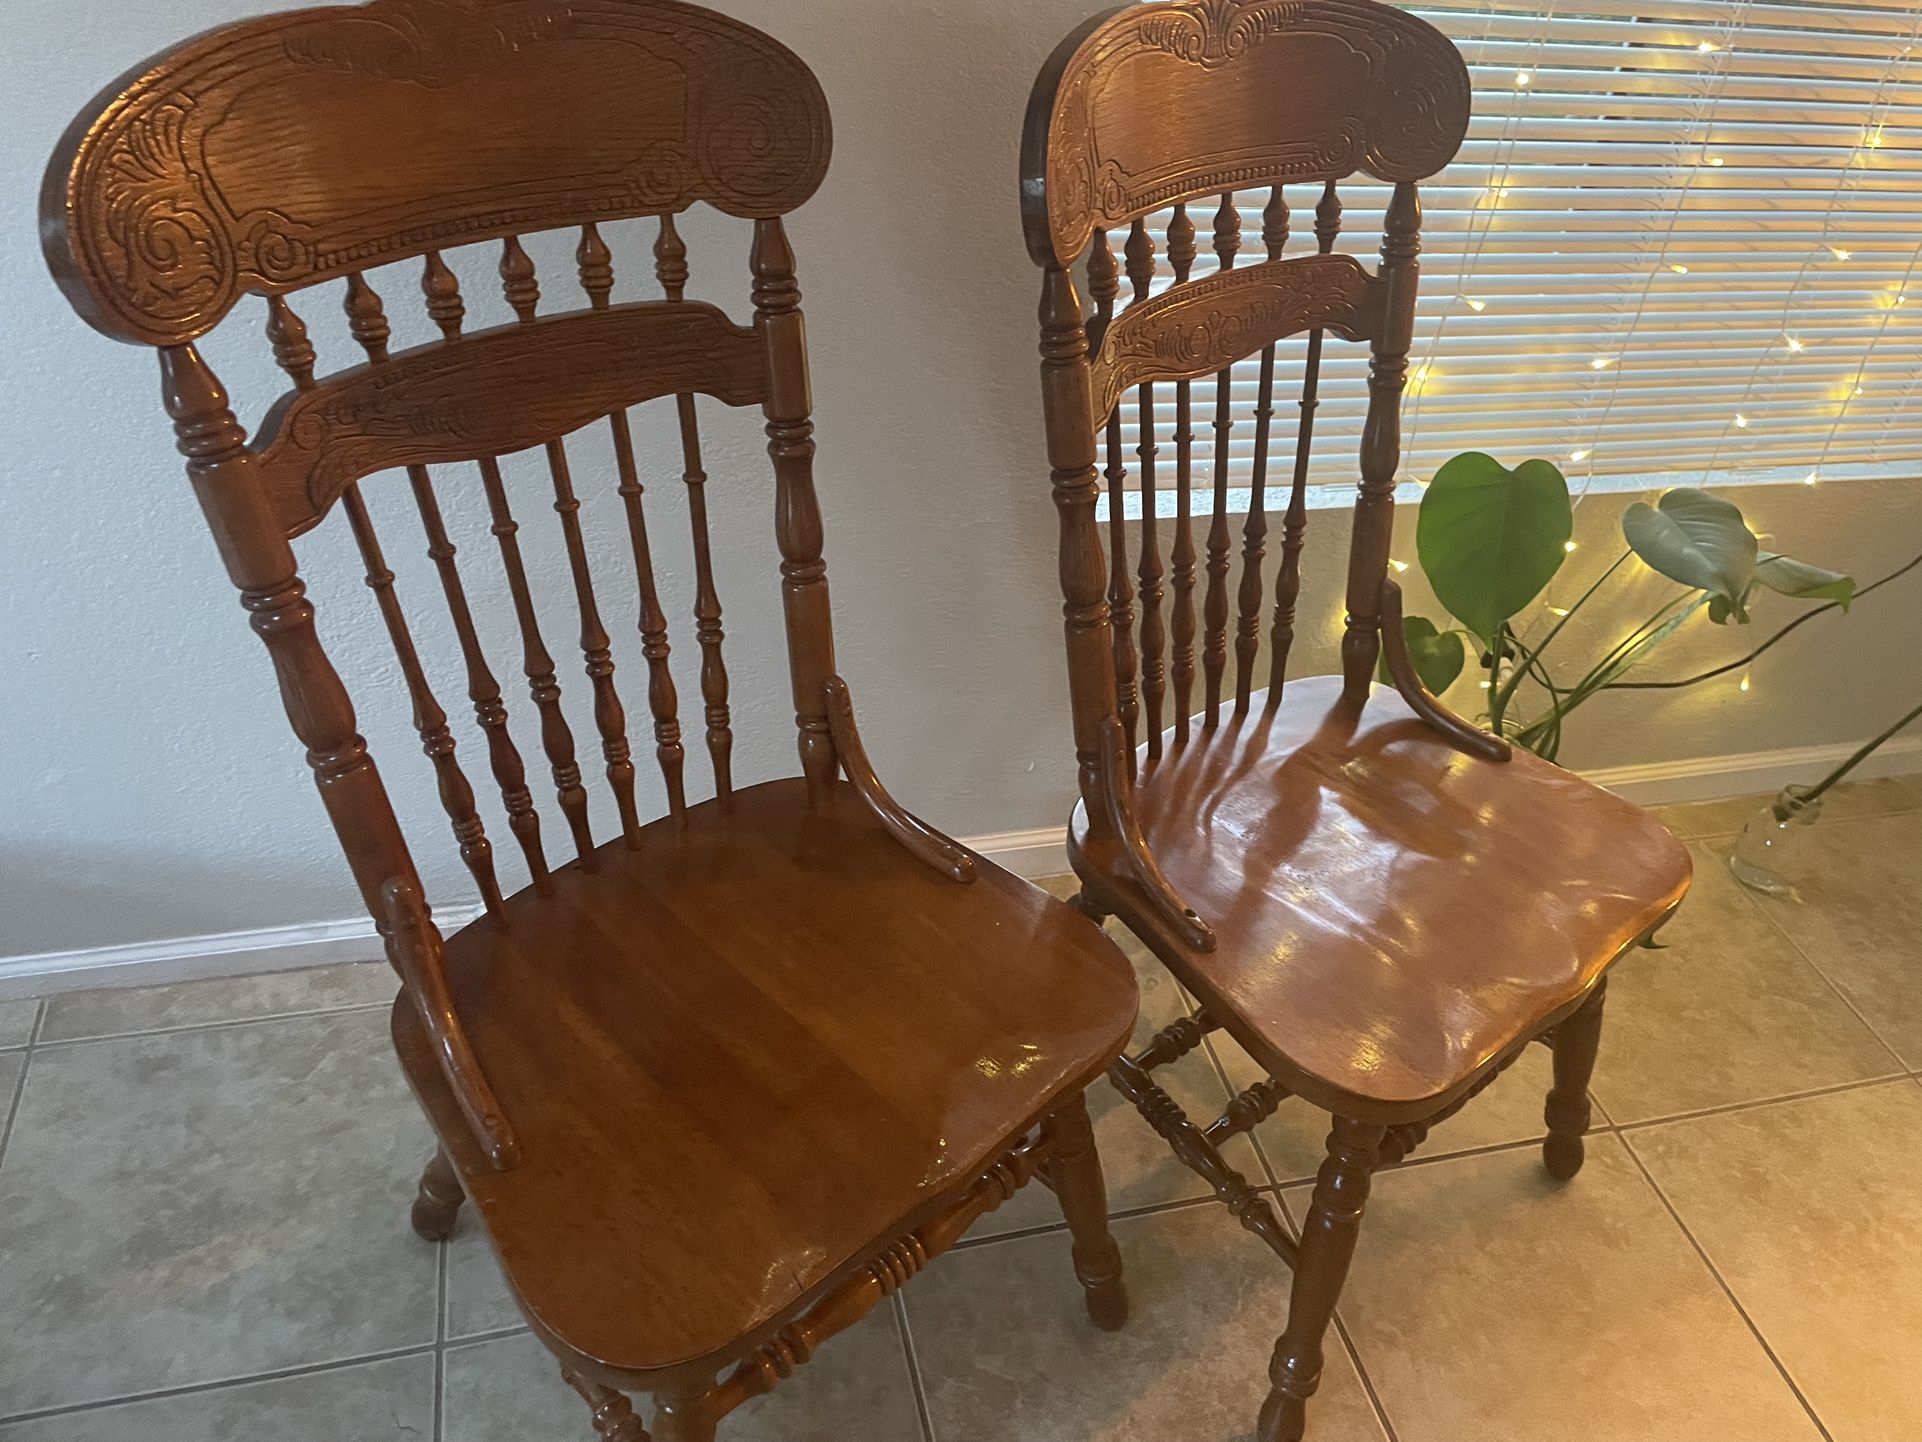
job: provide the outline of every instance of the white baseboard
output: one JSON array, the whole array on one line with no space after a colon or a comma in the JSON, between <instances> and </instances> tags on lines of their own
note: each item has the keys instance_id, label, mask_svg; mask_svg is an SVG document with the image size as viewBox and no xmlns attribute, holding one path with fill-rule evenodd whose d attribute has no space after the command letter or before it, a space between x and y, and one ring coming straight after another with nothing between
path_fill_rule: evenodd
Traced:
<instances>
[{"instance_id":1,"label":"white baseboard","mask_svg":"<svg viewBox=\"0 0 1922 1442\"><path fill-rule=\"evenodd\" d=\"M0 1000L109 986L154 985L380 959L371 921L361 918L0 958ZM1854 750L1854 744L1844 743L1593 770L1587 778L1645 806L1771 792L1790 782L1814 780ZM961 838L971 849L1020 876L1032 878L1060 874L1068 870L1061 827L1045 827ZM1922 736L1899 736L1887 743L1853 774L1860 779L1922 771ZM480 908L470 905L437 907L436 920L449 929L471 921Z\"/></svg>"}]
</instances>

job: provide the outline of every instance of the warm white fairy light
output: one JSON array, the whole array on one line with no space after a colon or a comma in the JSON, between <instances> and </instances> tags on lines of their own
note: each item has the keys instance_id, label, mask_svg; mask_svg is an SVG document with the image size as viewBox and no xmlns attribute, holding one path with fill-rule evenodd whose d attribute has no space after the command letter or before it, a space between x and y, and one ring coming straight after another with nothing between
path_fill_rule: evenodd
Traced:
<instances>
[{"instance_id":1,"label":"warm white fairy light","mask_svg":"<svg viewBox=\"0 0 1922 1442\"><path fill-rule=\"evenodd\" d=\"M1486 309L1486 301L1478 298L1463 296L1463 301L1473 312L1480 313Z\"/></svg>"},{"instance_id":2,"label":"warm white fairy light","mask_svg":"<svg viewBox=\"0 0 1922 1442\"><path fill-rule=\"evenodd\" d=\"M1579 449L1569 453L1569 460L1577 463L1584 460L1590 455L1590 451L1586 449Z\"/></svg>"},{"instance_id":3,"label":"warm white fairy light","mask_svg":"<svg viewBox=\"0 0 1922 1442\"><path fill-rule=\"evenodd\" d=\"M1805 342L1794 336L1785 336L1786 343L1789 350L1794 353L1799 353L1805 349Z\"/></svg>"},{"instance_id":4,"label":"warm white fairy light","mask_svg":"<svg viewBox=\"0 0 1922 1442\"><path fill-rule=\"evenodd\" d=\"M1814 486L1818 483L1819 477L1819 471L1811 471L1802 484L1809 486Z\"/></svg>"},{"instance_id":5,"label":"warm white fairy light","mask_svg":"<svg viewBox=\"0 0 1922 1442\"><path fill-rule=\"evenodd\" d=\"M1717 44L1708 40L1704 40L1698 43L1697 48L1698 52L1705 54L1709 54L1716 53L1720 48Z\"/></svg>"},{"instance_id":6,"label":"warm white fairy light","mask_svg":"<svg viewBox=\"0 0 1922 1442\"><path fill-rule=\"evenodd\" d=\"M1573 553L1578 547L1578 543L1571 539L1563 544L1565 553Z\"/></svg>"},{"instance_id":7,"label":"warm white fairy light","mask_svg":"<svg viewBox=\"0 0 1922 1442\"><path fill-rule=\"evenodd\" d=\"M1678 263L1671 263L1668 268L1674 273L1681 275L1687 275L1690 271L1689 265Z\"/></svg>"},{"instance_id":8,"label":"warm white fairy light","mask_svg":"<svg viewBox=\"0 0 1922 1442\"><path fill-rule=\"evenodd\" d=\"M1517 88L1527 88L1531 83L1533 78L1531 72L1525 69L1521 69L1516 72L1514 83Z\"/></svg>"},{"instance_id":9,"label":"warm white fairy light","mask_svg":"<svg viewBox=\"0 0 1922 1442\"><path fill-rule=\"evenodd\" d=\"M1392 568L1399 573L1406 573L1410 568L1409 563L1398 559L1391 558L1389 563Z\"/></svg>"},{"instance_id":10,"label":"warm white fairy light","mask_svg":"<svg viewBox=\"0 0 1922 1442\"><path fill-rule=\"evenodd\" d=\"M1545 603L1545 609L1559 618L1564 618L1570 614L1570 608L1553 605Z\"/></svg>"},{"instance_id":11,"label":"warm white fairy light","mask_svg":"<svg viewBox=\"0 0 1922 1442\"><path fill-rule=\"evenodd\" d=\"M1752 681L1751 674L1745 670L1739 682L1738 689L1741 693L1747 693L1751 691L1752 687Z\"/></svg>"},{"instance_id":12,"label":"warm white fairy light","mask_svg":"<svg viewBox=\"0 0 1922 1442\"><path fill-rule=\"evenodd\" d=\"M1721 167L1725 165L1725 159L1719 156L1709 157L1708 164L1712 167Z\"/></svg>"},{"instance_id":13,"label":"warm white fairy light","mask_svg":"<svg viewBox=\"0 0 1922 1442\"><path fill-rule=\"evenodd\" d=\"M1604 370L1613 364L1616 358L1612 356L1597 356L1590 361L1591 368L1598 371Z\"/></svg>"},{"instance_id":14,"label":"warm white fairy light","mask_svg":"<svg viewBox=\"0 0 1922 1442\"><path fill-rule=\"evenodd\" d=\"M1737 429L1746 429L1749 423L1748 417L1744 414L1738 413L1733 417L1733 423Z\"/></svg>"},{"instance_id":15,"label":"warm white fairy light","mask_svg":"<svg viewBox=\"0 0 1922 1442\"><path fill-rule=\"evenodd\" d=\"M1839 261L1846 261L1851 258L1852 252L1846 248L1830 245L1828 248L1833 258Z\"/></svg>"}]
</instances>

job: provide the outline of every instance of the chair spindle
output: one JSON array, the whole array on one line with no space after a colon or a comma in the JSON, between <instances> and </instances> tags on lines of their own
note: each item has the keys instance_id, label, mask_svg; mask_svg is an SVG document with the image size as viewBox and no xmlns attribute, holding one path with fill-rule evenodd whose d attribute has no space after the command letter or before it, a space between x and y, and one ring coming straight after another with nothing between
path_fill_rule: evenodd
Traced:
<instances>
[{"instance_id":1,"label":"chair spindle","mask_svg":"<svg viewBox=\"0 0 1922 1442\"><path fill-rule=\"evenodd\" d=\"M827 710L827 682L835 673L821 517L811 469L815 451L799 289L795 278L793 254L779 217L756 220L751 262L753 303L757 326L765 338L769 361L769 391L764 407L769 452L776 472L776 528L800 756L812 804L824 806L838 766Z\"/></svg>"},{"instance_id":2,"label":"chair spindle","mask_svg":"<svg viewBox=\"0 0 1922 1442\"><path fill-rule=\"evenodd\" d=\"M1284 517L1282 559L1277 581L1271 648L1271 669L1267 704L1271 709L1280 703L1285 683L1287 661L1295 631L1295 615L1300 589L1300 554L1305 540L1307 479L1309 471L1324 332L1316 327L1308 335L1289 505ZM1334 181L1327 182L1316 208L1314 226L1319 254L1331 254L1339 234L1343 207Z\"/></svg>"},{"instance_id":3,"label":"chair spindle","mask_svg":"<svg viewBox=\"0 0 1922 1442\"><path fill-rule=\"evenodd\" d=\"M1129 577L1124 499L1127 470L1123 458L1121 408L1118 401L1105 420L1106 465L1104 474L1108 483L1110 556L1108 598L1113 644L1117 714L1123 728L1130 767L1134 767L1139 713L1134 642L1134 594ZM1089 330L1091 352L1099 346L1099 338L1114 317L1119 291L1119 270L1105 230L1097 230L1088 261L1089 290L1097 306Z\"/></svg>"},{"instance_id":4,"label":"chair spindle","mask_svg":"<svg viewBox=\"0 0 1922 1442\"><path fill-rule=\"evenodd\" d=\"M414 726L435 773L439 797L449 820L462 858L476 882L489 916L505 921L504 903L493 861L492 849L477 809L473 789L458 761L456 744L445 711L433 694L395 586L396 575L386 563L371 514L357 483L343 492L343 505L363 563L366 584L372 590L409 694ZM352 335L375 366L387 362L390 329L380 298L361 272L349 275L344 306ZM290 370L299 388L311 383L312 349L306 343L305 328L283 300L273 307L269 335L281 360L284 342L288 356L303 361L301 373Z\"/></svg>"},{"instance_id":5,"label":"chair spindle","mask_svg":"<svg viewBox=\"0 0 1922 1442\"><path fill-rule=\"evenodd\" d=\"M1267 533L1266 481L1274 407L1273 392L1276 346L1273 342L1262 348L1255 415L1255 437L1250 504L1244 527L1242 565L1237 602L1235 715L1246 715L1251 703L1254 664L1257 657L1264 588L1261 577ZM1289 236L1290 216L1283 185L1275 184L1262 216L1262 236L1267 262L1281 259Z\"/></svg>"},{"instance_id":6,"label":"chair spindle","mask_svg":"<svg viewBox=\"0 0 1922 1442\"><path fill-rule=\"evenodd\" d=\"M1219 369L1216 376L1216 402L1213 423L1213 494L1206 563L1207 586L1203 611L1204 631L1202 659L1207 726L1218 726L1227 654L1228 578L1231 568L1231 527L1228 515L1230 448L1232 425L1232 364ZM1213 242L1220 272L1233 269L1241 244L1240 213L1232 191L1224 192L1214 219Z\"/></svg>"},{"instance_id":7,"label":"chair spindle","mask_svg":"<svg viewBox=\"0 0 1922 1442\"><path fill-rule=\"evenodd\" d=\"M1146 382L1137 389L1139 463L1141 499L1141 536L1137 575L1140 612L1140 693L1148 756L1153 760L1162 754L1163 707L1166 687L1165 632L1162 614L1164 568L1159 551L1155 461L1157 454L1154 385ZM1148 300L1155 271L1154 244L1144 219L1134 220L1123 252L1130 289L1130 306L1137 306Z\"/></svg>"},{"instance_id":8,"label":"chair spindle","mask_svg":"<svg viewBox=\"0 0 1922 1442\"><path fill-rule=\"evenodd\" d=\"M1173 690L1175 739L1178 745L1188 739L1195 669L1195 641L1197 626L1195 605L1196 561L1191 512L1193 431L1191 382L1184 379L1176 383L1176 430L1177 464L1175 532L1171 550L1172 609L1170 625L1172 646L1171 681ZM1184 203L1175 205L1168 229L1168 255L1176 286L1187 282L1197 253L1196 229Z\"/></svg>"},{"instance_id":9,"label":"chair spindle","mask_svg":"<svg viewBox=\"0 0 1922 1442\"><path fill-rule=\"evenodd\" d=\"M611 657L611 642L598 609L584 536L579 518L581 506L574 489L563 442L557 438L544 444L554 493L554 510L559 515L580 619L579 645L592 694L594 719L600 736L607 777L614 796L625 842L631 850L640 848L640 827L635 792L636 774L626 733L625 711L614 684L615 667Z\"/></svg>"},{"instance_id":10,"label":"chair spindle","mask_svg":"<svg viewBox=\"0 0 1922 1442\"><path fill-rule=\"evenodd\" d=\"M490 767L508 817L509 827L519 844L536 890L544 894L552 890L550 870L542 846L540 820L526 776L525 763L510 731L502 690L482 647L458 565L457 550L447 530L430 475L425 466L409 466L406 472L428 544L426 553L436 568L463 657L469 699L488 746ZM464 303L454 274L437 253L429 253L421 282L427 310L447 342L459 339L464 318Z\"/></svg>"},{"instance_id":11,"label":"chair spindle","mask_svg":"<svg viewBox=\"0 0 1922 1442\"><path fill-rule=\"evenodd\" d=\"M1396 182L1385 216L1378 273L1384 285L1383 323L1372 350L1369 368L1369 401L1359 449L1360 483L1347 580L1347 613L1342 644L1344 696L1355 700L1367 696L1381 651L1382 595L1392 541L1395 479L1401 456L1400 411L1414 320L1421 210L1414 182Z\"/></svg>"},{"instance_id":12,"label":"chair spindle","mask_svg":"<svg viewBox=\"0 0 1922 1442\"><path fill-rule=\"evenodd\" d=\"M695 621L697 643L701 652L701 681L708 748L715 777L717 798L724 811L732 804L731 761L732 741L728 677L723 654L724 630L710 547L704 469L695 398L692 394L676 395L677 415L683 454L683 480L687 491L696 575ZM663 214L655 249L658 276L668 301L682 301L689 274L686 247L677 232L672 216Z\"/></svg>"},{"instance_id":13,"label":"chair spindle","mask_svg":"<svg viewBox=\"0 0 1922 1442\"><path fill-rule=\"evenodd\" d=\"M643 504L644 487L639 479L628 414L623 408L608 417L619 479L617 491L623 502L640 598L639 629L648 670L648 700L653 722L657 758L668 797L670 813L677 823L685 824L684 748L678 713L678 696L669 665L670 650L665 616L659 598ZM613 285L611 254L594 223L586 224L576 256L582 284L594 309L607 308Z\"/></svg>"},{"instance_id":14,"label":"chair spindle","mask_svg":"<svg viewBox=\"0 0 1922 1442\"><path fill-rule=\"evenodd\" d=\"M503 239L502 257L498 267L504 294L518 321L525 323L535 319L540 292L534 265L517 236L509 235Z\"/></svg>"},{"instance_id":15,"label":"chair spindle","mask_svg":"<svg viewBox=\"0 0 1922 1442\"><path fill-rule=\"evenodd\" d=\"M560 688L555 676L555 664L542 639L518 541L518 523L513 517L497 458L485 457L478 462L490 511L491 527L500 549L523 645L523 668L540 721L543 746L551 767L559 804L566 819L583 869L596 869L587 798L577 760L574 739L560 707Z\"/></svg>"},{"instance_id":16,"label":"chair spindle","mask_svg":"<svg viewBox=\"0 0 1922 1442\"><path fill-rule=\"evenodd\" d=\"M464 305L457 279L438 251L428 253L425 259L422 287L427 313L441 331L444 340L450 342L460 339L464 320Z\"/></svg>"}]
</instances>

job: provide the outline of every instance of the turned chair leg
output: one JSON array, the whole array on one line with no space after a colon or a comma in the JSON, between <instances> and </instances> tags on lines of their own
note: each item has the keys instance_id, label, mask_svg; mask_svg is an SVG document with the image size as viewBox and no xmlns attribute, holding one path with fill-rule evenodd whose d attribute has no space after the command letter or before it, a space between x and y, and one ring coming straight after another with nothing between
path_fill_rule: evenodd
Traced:
<instances>
[{"instance_id":1,"label":"turned chair leg","mask_svg":"<svg viewBox=\"0 0 1922 1442\"><path fill-rule=\"evenodd\" d=\"M1052 1139L1045 1167L1071 1232L1073 1267L1085 1291L1089 1315L1098 1327L1111 1331L1120 1329L1127 1320L1129 1307L1120 1254L1109 1228L1105 1184L1085 1098L1077 1092L1043 1124Z\"/></svg>"},{"instance_id":2,"label":"turned chair leg","mask_svg":"<svg viewBox=\"0 0 1922 1442\"><path fill-rule=\"evenodd\" d=\"M718 1420L712 1415L709 1394L705 1392L679 1396L658 1396L654 1422L654 1442L715 1442Z\"/></svg>"},{"instance_id":3,"label":"turned chair leg","mask_svg":"<svg viewBox=\"0 0 1922 1442\"><path fill-rule=\"evenodd\" d=\"M1072 908L1091 919L1098 925L1102 925L1111 913L1094 902L1084 888L1068 899L1068 903Z\"/></svg>"},{"instance_id":4,"label":"turned chair leg","mask_svg":"<svg viewBox=\"0 0 1922 1442\"><path fill-rule=\"evenodd\" d=\"M437 1242L451 1236L465 1194L453 1166L443 1150L437 1150L423 1172L411 1214L412 1228L424 1239Z\"/></svg>"},{"instance_id":5,"label":"turned chair leg","mask_svg":"<svg viewBox=\"0 0 1922 1442\"><path fill-rule=\"evenodd\" d=\"M1336 1117L1301 1238L1286 1327L1275 1348L1270 1367L1271 1390L1260 1411L1256 1432L1257 1442L1299 1442L1304 1432L1306 1403L1319 1387L1323 1364L1323 1340L1350 1266L1369 1190L1371 1175L1386 1128Z\"/></svg>"},{"instance_id":6,"label":"turned chair leg","mask_svg":"<svg viewBox=\"0 0 1922 1442\"><path fill-rule=\"evenodd\" d=\"M1560 1181L1570 1180L1582 1167L1585 1154L1584 1135L1592 1119L1588 1088L1597 1055L1602 1025L1606 980L1602 981L1581 1008L1555 1027L1553 1045L1553 1081L1544 1110L1548 1133L1543 1145L1544 1163L1551 1176Z\"/></svg>"},{"instance_id":7,"label":"turned chair leg","mask_svg":"<svg viewBox=\"0 0 1922 1442\"><path fill-rule=\"evenodd\" d=\"M563 1366L562 1373L565 1380L587 1403L592 1410L592 1422L596 1434L607 1442L651 1442L649 1435L626 1397L610 1388L594 1383Z\"/></svg>"}]
</instances>

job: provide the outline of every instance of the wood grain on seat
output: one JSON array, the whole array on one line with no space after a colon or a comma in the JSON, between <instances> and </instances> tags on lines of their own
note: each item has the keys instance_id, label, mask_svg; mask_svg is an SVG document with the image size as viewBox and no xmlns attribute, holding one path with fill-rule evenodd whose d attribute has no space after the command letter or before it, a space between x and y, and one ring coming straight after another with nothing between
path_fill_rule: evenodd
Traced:
<instances>
[{"instance_id":1,"label":"wood grain on seat","mask_svg":"<svg viewBox=\"0 0 1922 1442\"><path fill-rule=\"evenodd\" d=\"M698 805L681 832L667 819L644 828L638 852L616 841L599 849L600 871L557 868L551 897L528 890L507 901L508 927L483 919L446 939L447 974L470 1038L522 1140L522 1165L502 1174L461 1153L467 1137L411 1004L396 1005L395 1038L410 1079L447 1140L525 1313L550 1340L642 1383L647 1373L725 1353L975 1178L1063 1094L1095 1080L1128 1036L1137 1007L1129 965L1099 932L1040 890L983 861L973 885L957 885L902 849L845 783L825 809L811 812L799 777L736 792L732 813Z\"/></svg>"},{"instance_id":2,"label":"wood grain on seat","mask_svg":"<svg viewBox=\"0 0 1922 1442\"><path fill-rule=\"evenodd\" d=\"M1196 726L1187 743L1142 768L1135 796L1145 836L1170 880L1216 930L1216 950L1168 952L1167 960L1265 1065L1306 1096L1339 1094L1343 1110L1434 1112L1493 1060L1587 993L1605 967L1677 904L1691 876L1687 852L1644 810L1526 752L1499 766L1463 753L1416 716L1396 692L1377 687L1362 709L1342 703L1339 676L1292 680L1274 709L1258 694L1251 712L1213 729Z\"/></svg>"}]
</instances>

